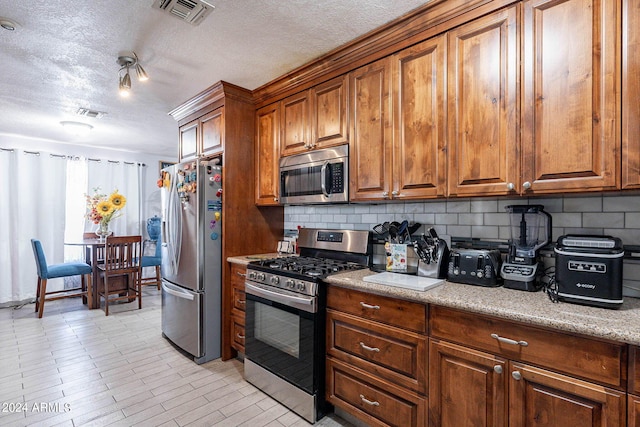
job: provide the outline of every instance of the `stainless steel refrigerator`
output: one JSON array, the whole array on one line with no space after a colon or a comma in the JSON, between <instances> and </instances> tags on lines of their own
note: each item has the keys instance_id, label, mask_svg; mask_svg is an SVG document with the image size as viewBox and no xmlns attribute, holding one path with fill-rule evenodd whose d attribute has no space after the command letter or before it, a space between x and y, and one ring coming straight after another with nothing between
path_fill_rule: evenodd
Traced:
<instances>
[{"instance_id":1,"label":"stainless steel refrigerator","mask_svg":"<svg viewBox=\"0 0 640 427\"><path fill-rule=\"evenodd\" d=\"M222 242L221 228L222 199L222 168L218 164L219 158L209 161L196 160L173 165L162 170L162 238L162 331L164 336L191 356L199 364L221 357Z\"/></svg>"}]
</instances>

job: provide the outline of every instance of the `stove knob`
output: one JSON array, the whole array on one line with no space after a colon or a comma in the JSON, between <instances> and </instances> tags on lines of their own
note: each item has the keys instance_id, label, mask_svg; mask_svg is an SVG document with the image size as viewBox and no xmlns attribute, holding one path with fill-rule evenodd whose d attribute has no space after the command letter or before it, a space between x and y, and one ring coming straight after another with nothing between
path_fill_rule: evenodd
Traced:
<instances>
[{"instance_id":1,"label":"stove knob","mask_svg":"<svg viewBox=\"0 0 640 427\"><path fill-rule=\"evenodd\" d=\"M261 281L264 281L266 277L264 273L260 273L257 275L257 279Z\"/></svg>"},{"instance_id":2,"label":"stove knob","mask_svg":"<svg viewBox=\"0 0 640 427\"><path fill-rule=\"evenodd\" d=\"M305 289L306 288L304 283L303 282L299 282L298 285L298 290L300 291L304 291Z\"/></svg>"},{"instance_id":3,"label":"stove knob","mask_svg":"<svg viewBox=\"0 0 640 427\"><path fill-rule=\"evenodd\" d=\"M293 280L289 279L288 281L287 279L285 286L290 288L294 288L295 284Z\"/></svg>"},{"instance_id":4,"label":"stove knob","mask_svg":"<svg viewBox=\"0 0 640 427\"><path fill-rule=\"evenodd\" d=\"M255 279L256 277L256 273L253 271L252 270L249 274L249 279Z\"/></svg>"},{"instance_id":5,"label":"stove knob","mask_svg":"<svg viewBox=\"0 0 640 427\"><path fill-rule=\"evenodd\" d=\"M275 285L278 285L280 281L279 277L277 276L272 276L271 279L271 283Z\"/></svg>"}]
</instances>

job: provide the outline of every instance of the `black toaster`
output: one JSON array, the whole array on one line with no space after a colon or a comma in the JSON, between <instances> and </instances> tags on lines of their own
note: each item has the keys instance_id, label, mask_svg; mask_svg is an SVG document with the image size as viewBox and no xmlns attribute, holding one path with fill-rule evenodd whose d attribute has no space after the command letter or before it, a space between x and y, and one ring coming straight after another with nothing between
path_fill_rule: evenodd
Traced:
<instances>
[{"instance_id":1,"label":"black toaster","mask_svg":"<svg viewBox=\"0 0 640 427\"><path fill-rule=\"evenodd\" d=\"M501 286L499 273L502 260L499 250L495 249L491 250L471 249L452 249L449 256L447 276L448 281L481 286L492 287Z\"/></svg>"},{"instance_id":2,"label":"black toaster","mask_svg":"<svg viewBox=\"0 0 640 427\"><path fill-rule=\"evenodd\" d=\"M558 299L567 302L609 308L618 308L623 303L622 290L623 261L624 251L621 239L609 236L579 235L565 235L559 237L554 249L555 255L555 280L557 285Z\"/></svg>"}]
</instances>

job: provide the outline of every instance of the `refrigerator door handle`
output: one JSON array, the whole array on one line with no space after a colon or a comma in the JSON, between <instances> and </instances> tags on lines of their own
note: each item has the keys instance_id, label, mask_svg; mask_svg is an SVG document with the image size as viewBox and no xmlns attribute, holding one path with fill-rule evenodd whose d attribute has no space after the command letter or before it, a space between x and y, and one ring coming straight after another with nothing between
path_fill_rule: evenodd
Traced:
<instances>
[{"instance_id":1,"label":"refrigerator door handle","mask_svg":"<svg viewBox=\"0 0 640 427\"><path fill-rule=\"evenodd\" d=\"M187 299L192 300L194 299L194 294L183 290L177 290L173 288L175 287L165 284L167 283L162 283L162 286L163 290L169 294L179 298Z\"/></svg>"}]
</instances>

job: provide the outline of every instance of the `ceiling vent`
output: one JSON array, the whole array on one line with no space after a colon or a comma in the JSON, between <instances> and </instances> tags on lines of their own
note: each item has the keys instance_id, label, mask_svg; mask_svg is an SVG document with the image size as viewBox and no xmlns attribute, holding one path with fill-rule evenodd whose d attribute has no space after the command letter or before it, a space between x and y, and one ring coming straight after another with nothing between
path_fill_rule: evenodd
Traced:
<instances>
[{"instance_id":1,"label":"ceiling vent","mask_svg":"<svg viewBox=\"0 0 640 427\"><path fill-rule=\"evenodd\" d=\"M77 115L86 117L100 119L107 113L99 111L95 110L91 110L87 108L79 108L76 112Z\"/></svg>"},{"instance_id":2,"label":"ceiling vent","mask_svg":"<svg viewBox=\"0 0 640 427\"><path fill-rule=\"evenodd\" d=\"M168 13L175 17L194 25L197 25L216 7L203 0L155 0L152 7L159 9Z\"/></svg>"}]
</instances>

